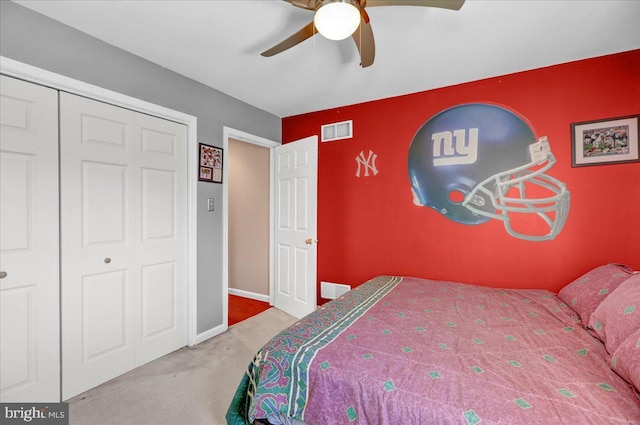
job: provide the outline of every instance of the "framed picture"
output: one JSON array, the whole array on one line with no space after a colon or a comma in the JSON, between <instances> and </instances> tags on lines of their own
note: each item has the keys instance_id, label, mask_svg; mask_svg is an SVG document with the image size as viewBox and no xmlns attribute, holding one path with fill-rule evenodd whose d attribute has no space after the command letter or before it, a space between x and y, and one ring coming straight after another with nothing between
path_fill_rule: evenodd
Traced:
<instances>
[{"instance_id":1,"label":"framed picture","mask_svg":"<svg viewBox=\"0 0 640 425\"><path fill-rule=\"evenodd\" d=\"M217 183L222 183L223 159L223 149L201 143L199 145L200 158L199 161L199 180L202 181Z\"/></svg>"},{"instance_id":2,"label":"framed picture","mask_svg":"<svg viewBox=\"0 0 640 425\"><path fill-rule=\"evenodd\" d=\"M630 116L592 121L571 124L572 144L572 167L635 162L640 162L639 151L638 126L640 115Z\"/></svg>"}]
</instances>

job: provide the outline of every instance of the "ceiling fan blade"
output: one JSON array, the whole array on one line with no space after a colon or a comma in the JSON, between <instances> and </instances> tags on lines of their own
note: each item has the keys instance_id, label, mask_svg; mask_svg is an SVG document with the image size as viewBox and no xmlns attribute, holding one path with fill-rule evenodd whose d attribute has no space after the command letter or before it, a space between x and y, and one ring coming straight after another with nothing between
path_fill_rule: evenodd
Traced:
<instances>
[{"instance_id":1,"label":"ceiling fan blade","mask_svg":"<svg viewBox=\"0 0 640 425\"><path fill-rule=\"evenodd\" d=\"M366 7L385 6L393 6L397 5L412 6L418 6L442 8L454 10L459 10L466 0L366 0Z\"/></svg>"},{"instance_id":2,"label":"ceiling fan blade","mask_svg":"<svg viewBox=\"0 0 640 425\"><path fill-rule=\"evenodd\" d=\"M315 10L316 6L316 0L284 0L286 1L294 6L309 10Z\"/></svg>"},{"instance_id":3,"label":"ceiling fan blade","mask_svg":"<svg viewBox=\"0 0 640 425\"><path fill-rule=\"evenodd\" d=\"M352 37L359 51L361 60L361 67L364 68L373 64L375 56L375 42L373 32L370 23L369 18L364 9L361 9L361 21L360 25L352 35Z\"/></svg>"},{"instance_id":4,"label":"ceiling fan blade","mask_svg":"<svg viewBox=\"0 0 640 425\"><path fill-rule=\"evenodd\" d=\"M310 21L310 23L297 32L281 42L269 49L260 54L265 57L270 57L282 52L302 42L316 34L317 32L314 27L314 23Z\"/></svg>"}]
</instances>

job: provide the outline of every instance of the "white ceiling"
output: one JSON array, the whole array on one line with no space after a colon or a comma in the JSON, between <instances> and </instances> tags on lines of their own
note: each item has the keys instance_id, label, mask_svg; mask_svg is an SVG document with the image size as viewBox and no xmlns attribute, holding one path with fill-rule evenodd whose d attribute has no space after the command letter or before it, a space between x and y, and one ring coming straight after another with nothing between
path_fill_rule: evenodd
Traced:
<instances>
[{"instance_id":1,"label":"white ceiling","mask_svg":"<svg viewBox=\"0 0 640 425\"><path fill-rule=\"evenodd\" d=\"M431 89L580 59L640 48L640 1L594 0L468 0L460 11L407 6L367 7L376 41L376 62L370 68L360 69L357 50L352 40L330 41L318 35L274 57L264 58L259 54L312 21L313 13L279 0L138 1L58 0L34 1L15 0L20 4L153 62L276 115L282 117Z\"/></svg>"}]
</instances>

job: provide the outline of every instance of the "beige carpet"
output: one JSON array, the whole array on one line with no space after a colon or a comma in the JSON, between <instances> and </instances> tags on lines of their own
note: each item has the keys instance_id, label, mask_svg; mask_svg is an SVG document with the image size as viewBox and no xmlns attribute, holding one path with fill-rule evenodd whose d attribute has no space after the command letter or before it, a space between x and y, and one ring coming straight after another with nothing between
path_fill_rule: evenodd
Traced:
<instances>
[{"instance_id":1,"label":"beige carpet","mask_svg":"<svg viewBox=\"0 0 640 425\"><path fill-rule=\"evenodd\" d=\"M272 337L286 327L294 323L296 319L277 309L273 308L233 326L226 332L191 348L184 348L145 365L73 398L69 402L70 425L159 425L164 424L181 425L224 425L227 408L246 368L257 350Z\"/></svg>"}]
</instances>

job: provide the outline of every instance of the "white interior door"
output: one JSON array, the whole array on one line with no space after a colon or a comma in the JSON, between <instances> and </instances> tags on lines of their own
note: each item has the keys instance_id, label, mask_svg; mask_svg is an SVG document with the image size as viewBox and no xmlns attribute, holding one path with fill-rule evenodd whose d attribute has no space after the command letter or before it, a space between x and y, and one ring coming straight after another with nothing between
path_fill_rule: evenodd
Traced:
<instances>
[{"instance_id":1,"label":"white interior door","mask_svg":"<svg viewBox=\"0 0 640 425\"><path fill-rule=\"evenodd\" d=\"M58 91L0 75L0 271L0 402L60 402L59 331L58 204Z\"/></svg>"},{"instance_id":2,"label":"white interior door","mask_svg":"<svg viewBox=\"0 0 640 425\"><path fill-rule=\"evenodd\" d=\"M317 245L317 154L318 146L317 136L313 136L280 146L275 148L275 230L274 234L275 254L275 306L280 309L298 318L314 311L316 307Z\"/></svg>"},{"instance_id":3,"label":"white interior door","mask_svg":"<svg viewBox=\"0 0 640 425\"><path fill-rule=\"evenodd\" d=\"M63 399L69 398L186 344L186 127L121 108L61 92L60 99L61 197L62 331Z\"/></svg>"}]
</instances>

